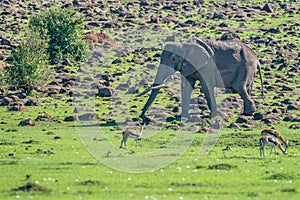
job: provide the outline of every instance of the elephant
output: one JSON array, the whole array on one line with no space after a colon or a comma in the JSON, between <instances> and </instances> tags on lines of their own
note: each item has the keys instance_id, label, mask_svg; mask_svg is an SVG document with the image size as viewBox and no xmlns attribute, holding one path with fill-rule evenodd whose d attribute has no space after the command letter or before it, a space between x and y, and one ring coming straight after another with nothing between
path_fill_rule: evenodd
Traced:
<instances>
[{"instance_id":1,"label":"elephant","mask_svg":"<svg viewBox=\"0 0 300 200\"><path fill-rule=\"evenodd\" d=\"M214 94L214 87L229 89L234 91L240 95L243 100L244 107L243 114L248 115L252 115L256 110L255 104L251 96L251 92L255 75L258 68L261 83L262 95L263 95L261 70L259 60L251 48L239 41L231 40L224 41L213 39L201 39L194 37L180 43L172 43L165 45L160 58L160 63L155 78L154 83L143 92L136 96L140 96L150 91L152 92L143 108L140 116L144 122L149 120L145 115L148 109L156 97L160 88L165 87L167 83L171 81L171 76L178 70L181 75L181 96L182 100L181 105L181 117L189 118L189 107L191 94L197 80L200 81L210 112L211 119L217 115L217 106Z\"/></svg>"}]
</instances>

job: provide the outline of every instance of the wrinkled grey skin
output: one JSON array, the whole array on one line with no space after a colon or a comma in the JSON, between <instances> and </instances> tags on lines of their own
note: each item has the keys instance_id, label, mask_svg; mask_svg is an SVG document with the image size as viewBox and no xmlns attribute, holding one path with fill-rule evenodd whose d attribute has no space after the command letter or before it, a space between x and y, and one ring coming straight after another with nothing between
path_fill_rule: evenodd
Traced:
<instances>
[{"instance_id":1,"label":"wrinkled grey skin","mask_svg":"<svg viewBox=\"0 0 300 200\"><path fill-rule=\"evenodd\" d=\"M216 116L217 112L217 107L214 95L214 87L232 89L240 95L244 103L244 114L252 114L256 109L254 102L250 95L257 68L258 68L260 73L259 61L254 52L247 46L241 42L237 41L218 41L211 39L203 39L193 38L183 43L176 43L166 45L162 53L160 63L154 83L149 89L153 88L147 102L144 107L140 116L145 123L148 119L145 114L157 95L159 90L159 86L171 75L178 70L182 75L181 85L182 107L182 112L181 117L189 118L189 108L191 93L197 80L200 80L212 117Z\"/></svg>"}]
</instances>

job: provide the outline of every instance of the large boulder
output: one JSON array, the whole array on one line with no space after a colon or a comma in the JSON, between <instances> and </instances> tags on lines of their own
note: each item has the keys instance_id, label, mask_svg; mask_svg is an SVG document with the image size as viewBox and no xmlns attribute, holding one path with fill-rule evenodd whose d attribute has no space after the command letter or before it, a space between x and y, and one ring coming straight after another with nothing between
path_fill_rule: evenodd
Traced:
<instances>
[{"instance_id":1,"label":"large boulder","mask_svg":"<svg viewBox=\"0 0 300 200\"><path fill-rule=\"evenodd\" d=\"M96 113L85 113L87 114L83 114L79 116L78 115L78 119L81 121L92 121L97 119L98 118L98 114Z\"/></svg>"},{"instance_id":2,"label":"large boulder","mask_svg":"<svg viewBox=\"0 0 300 200\"><path fill-rule=\"evenodd\" d=\"M115 92L112 88L108 87L101 87L99 88L98 89L98 93L97 95L101 97L110 97L114 95L115 93Z\"/></svg>"}]
</instances>

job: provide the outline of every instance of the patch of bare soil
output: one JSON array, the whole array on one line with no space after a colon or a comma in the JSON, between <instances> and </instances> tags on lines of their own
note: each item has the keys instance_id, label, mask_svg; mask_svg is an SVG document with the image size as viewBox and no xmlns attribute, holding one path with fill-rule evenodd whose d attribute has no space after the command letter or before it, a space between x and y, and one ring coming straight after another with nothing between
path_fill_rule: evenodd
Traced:
<instances>
[{"instance_id":1,"label":"patch of bare soil","mask_svg":"<svg viewBox=\"0 0 300 200\"><path fill-rule=\"evenodd\" d=\"M12 189L11 191L14 192L32 192L30 191L37 192L48 193L52 191L44 187L37 184L31 182L27 182L26 184L17 188Z\"/></svg>"}]
</instances>

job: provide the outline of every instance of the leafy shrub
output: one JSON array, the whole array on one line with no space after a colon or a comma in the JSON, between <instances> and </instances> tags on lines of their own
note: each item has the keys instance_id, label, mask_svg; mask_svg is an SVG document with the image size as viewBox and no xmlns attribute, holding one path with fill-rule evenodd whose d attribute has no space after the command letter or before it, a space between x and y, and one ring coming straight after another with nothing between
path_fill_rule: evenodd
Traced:
<instances>
[{"instance_id":1,"label":"leafy shrub","mask_svg":"<svg viewBox=\"0 0 300 200\"><path fill-rule=\"evenodd\" d=\"M29 22L29 28L34 31L39 33L43 38L49 38L48 43L48 50L50 58L51 63L56 63L67 59L71 61L81 61L87 57L89 53L87 45L83 39L82 35L83 25L83 17L79 16L74 9L67 8L63 9L52 9L45 11L38 15L32 17Z\"/></svg>"},{"instance_id":2,"label":"leafy shrub","mask_svg":"<svg viewBox=\"0 0 300 200\"><path fill-rule=\"evenodd\" d=\"M5 76L5 72L4 68L0 68L0 93L1 93L5 90L6 84L5 78L6 80Z\"/></svg>"},{"instance_id":3,"label":"leafy shrub","mask_svg":"<svg viewBox=\"0 0 300 200\"><path fill-rule=\"evenodd\" d=\"M5 78L8 84L14 87L18 88L22 88L26 91L30 91L35 88L39 89L38 88L47 82L45 81L51 73L47 68L48 64L48 57L47 51L45 45L45 41L37 35L31 32L26 41L22 43L18 46L17 50L12 53L12 64L14 65L5 68Z\"/></svg>"}]
</instances>

